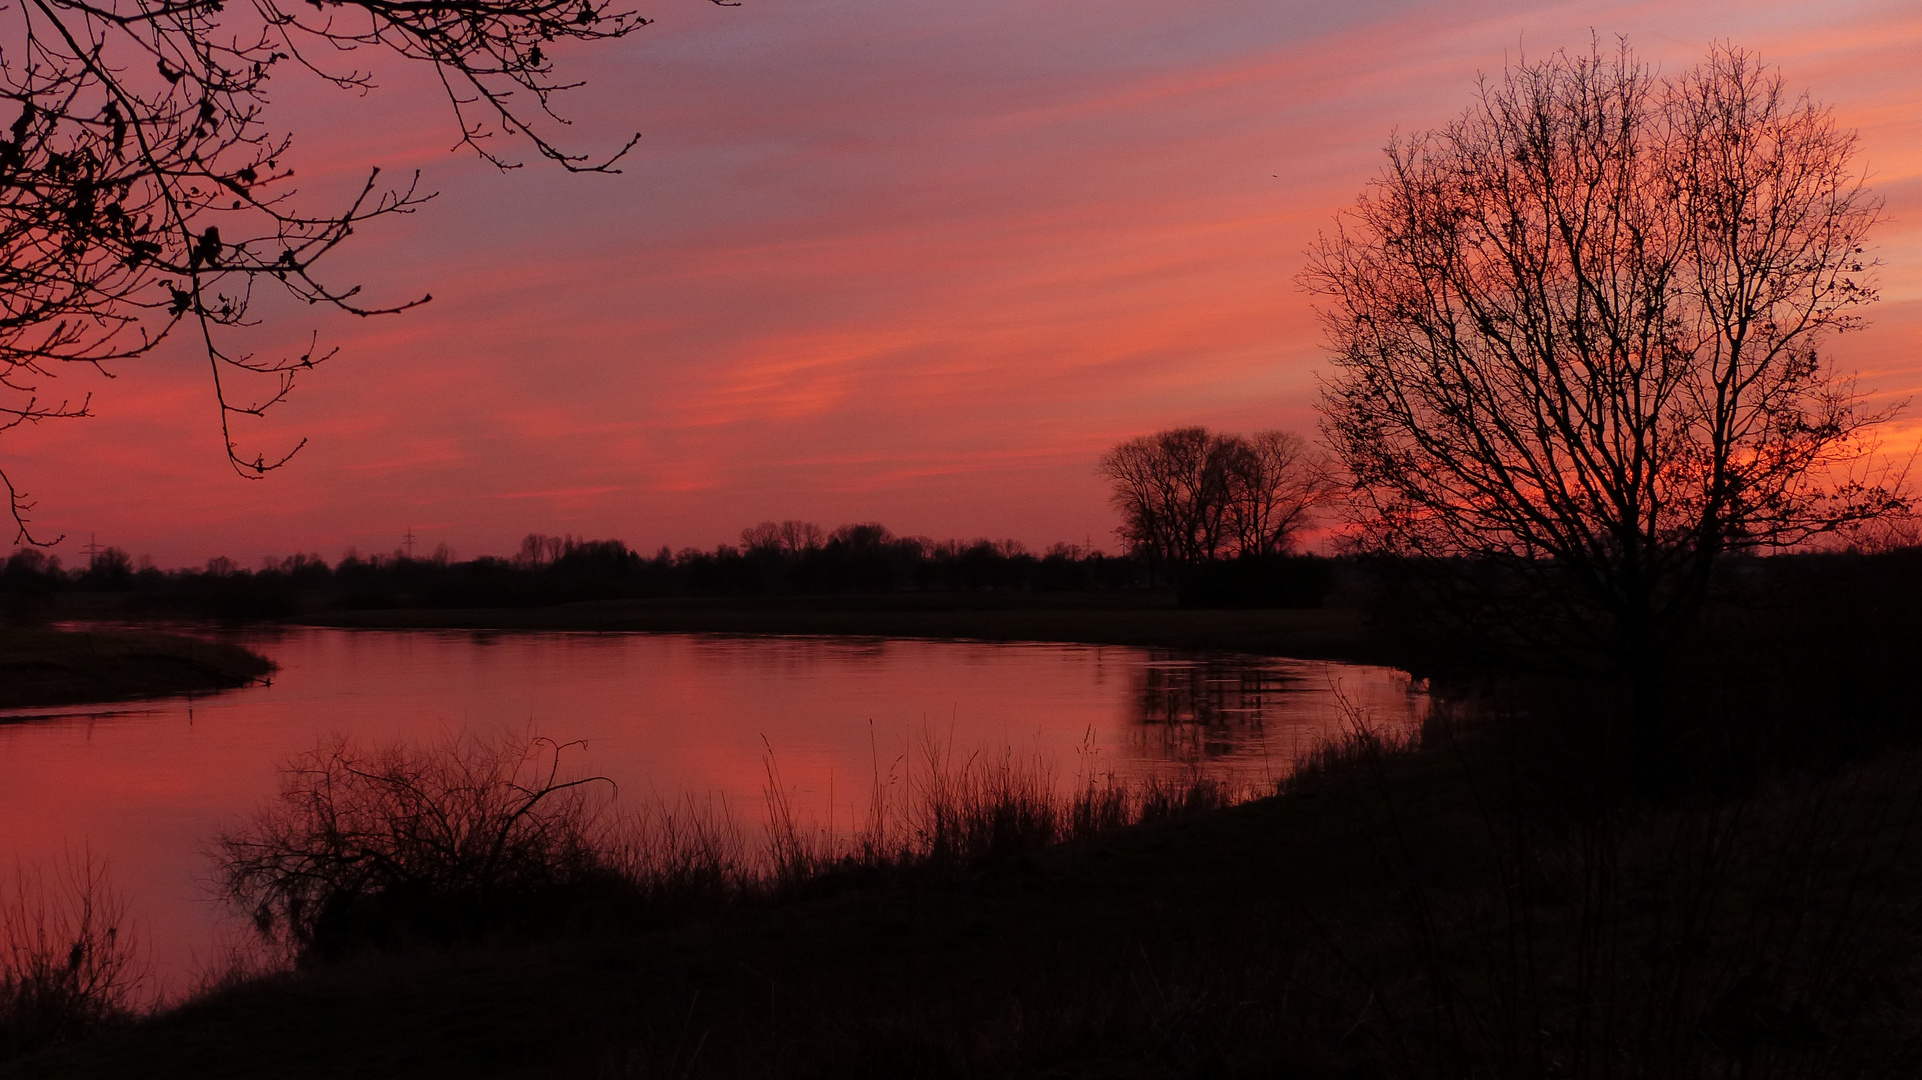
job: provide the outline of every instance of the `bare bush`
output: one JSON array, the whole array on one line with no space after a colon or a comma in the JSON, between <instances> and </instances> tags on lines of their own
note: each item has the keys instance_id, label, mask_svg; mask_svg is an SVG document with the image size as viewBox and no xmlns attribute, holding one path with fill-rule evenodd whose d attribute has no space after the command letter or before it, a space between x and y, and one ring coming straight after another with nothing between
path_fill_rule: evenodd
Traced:
<instances>
[{"instance_id":1,"label":"bare bush","mask_svg":"<svg viewBox=\"0 0 1922 1080\"><path fill-rule=\"evenodd\" d=\"M603 829L611 782L598 776L563 779L561 759L574 744L525 735L488 740L466 735L430 747L395 744L368 752L338 738L286 764L279 796L246 824L216 840L219 873L227 895L251 915L262 934L283 939L307 957L370 945L466 937L555 917L574 893L621 878Z\"/></svg>"}]
</instances>

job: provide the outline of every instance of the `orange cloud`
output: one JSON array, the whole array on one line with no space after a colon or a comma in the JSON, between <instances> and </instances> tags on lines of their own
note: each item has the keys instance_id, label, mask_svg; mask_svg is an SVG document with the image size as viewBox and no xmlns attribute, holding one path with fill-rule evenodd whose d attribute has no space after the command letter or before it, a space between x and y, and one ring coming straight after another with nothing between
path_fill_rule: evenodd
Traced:
<instances>
[{"instance_id":1,"label":"orange cloud","mask_svg":"<svg viewBox=\"0 0 1922 1080\"><path fill-rule=\"evenodd\" d=\"M1092 462L1114 440L1176 423L1311 429L1321 337L1295 276L1313 236L1366 186L1389 134L1443 123L1464 105L1477 78L1518 56L1621 32L1668 71L1690 64L1717 39L1756 47L1854 127L1890 218L1877 236L1884 299L1869 330L1834 343L1869 392L1898 401L1922 384L1922 84L1922 20L1906 2L1553 5L1507 2L1328 5L1162 0L1079 7L765 1L745 8L677 11L617 50L577 56L592 87L572 101L584 147L645 133L623 176L571 177L535 167L501 175L449 151L442 105L405 71L380 72L386 88L362 100L291 86L286 95L301 181L320 197L374 165L424 170L437 201L342 250L332 281L359 281L377 298L434 293L434 303L401 316L361 321L267 299L251 347L304 352L311 329L340 350L274 415L237 431L249 447L311 442L288 470L258 484L224 468L203 364L183 348L125 368L116 381L62 377L63 388L96 389L99 418L10 433L0 443L8 473L41 497L40 524L182 563L279 551L391 547L406 529L467 554L509 551L528 530L622 536L638 547L710 545L765 517L882 521L907 534L1015 536L1033 545L1108 535L1113 521Z\"/></svg>"}]
</instances>

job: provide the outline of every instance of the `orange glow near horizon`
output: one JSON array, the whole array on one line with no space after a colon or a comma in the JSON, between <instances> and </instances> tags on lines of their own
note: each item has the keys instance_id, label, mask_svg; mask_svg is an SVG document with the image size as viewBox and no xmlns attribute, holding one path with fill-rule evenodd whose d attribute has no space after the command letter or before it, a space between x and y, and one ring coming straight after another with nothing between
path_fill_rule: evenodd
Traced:
<instances>
[{"instance_id":1,"label":"orange glow near horizon","mask_svg":"<svg viewBox=\"0 0 1922 1080\"><path fill-rule=\"evenodd\" d=\"M1878 400L1905 400L1922 381L1922 17L1906 2L1557 5L1491 2L1350 6L1138 0L1101 6L754 0L739 8L643 5L658 23L613 49L564 58L590 84L561 105L583 150L644 136L620 177L570 176L534 165L502 175L454 152L445 107L413 73L374 67L386 85L363 100L289 82L276 121L297 133L297 172L317 204L377 163L393 176L418 167L441 196L415 215L358 236L333 271L378 298L436 297L419 310L364 322L266 303L256 348L303 351L309 331L342 350L265 421L240 430L243 446L267 451L309 438L293 465L256 483L225 468L204 364L184 349L121 367L112 381L69 373L43 387L57 397L94 392L97 417L6 434L0 462L39 502L34 523L71 562L89 536L172 566L302 552L391 551L405 531L464 556L511 552L527 531L620 537L639 549L722 543L759 519L877 520L904 534L1111 543L1112 516L1092 463L1114 441L1174 424L1312 430L1320 332L1294 279L1310 241L1374 174L1389 134L1440 125L1463 108L1477 78L1517 56L1621 34L1666 71L1692 65L1715 40L1755 49L1861 133L1861 161L1889 211L1877 238L1883 297L1867 330L1834 343L1839 359ZM1886 438L1904 450L1922 436L1922 415L1911 410Z\"/></svg>"}]
</instances>

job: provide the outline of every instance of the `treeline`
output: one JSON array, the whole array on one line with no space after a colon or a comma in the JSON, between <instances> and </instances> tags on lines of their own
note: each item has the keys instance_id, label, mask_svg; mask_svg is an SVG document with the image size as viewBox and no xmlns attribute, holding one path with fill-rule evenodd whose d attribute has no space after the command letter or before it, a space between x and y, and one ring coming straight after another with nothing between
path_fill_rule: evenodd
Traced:
<instances>
[{"instance_id":1,"label":"treeline","mask_svg":"<svg viewBox=\"0 0 1922 1080\"><path fill-rule=\"evenodd\" d=\"M296 555L249 568L220 557L199 568L167 570L136 564L125 552L109 547L92 556L84 568L66 569L59 558L31 548L16 551L0 568L0 602L17 615L50 605L57 593L122 593L133 612L273 618L317 611L418 607L519 607L602 599L653 597L992 590L1057 591L1142 588L1154 583L1145 561L1064 543L1034 553L1016 540L945 541L899 536L877 523L848 524L830 532L810 522L765 522L742 531L741 543L641 554L620 541L532 534L514 556L457 560L444 547L420 559L401 552L363 556L352 552L332 565L318 555Z\"/></svg>"}]
</instances>

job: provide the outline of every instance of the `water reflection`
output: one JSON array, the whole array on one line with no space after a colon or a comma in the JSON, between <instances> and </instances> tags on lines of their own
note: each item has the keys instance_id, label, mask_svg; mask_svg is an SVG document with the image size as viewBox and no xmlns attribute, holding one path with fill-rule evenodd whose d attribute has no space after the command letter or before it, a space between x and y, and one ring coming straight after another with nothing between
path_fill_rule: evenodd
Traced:
<instances>
[{"instance_id":1,"label":"water reflection","mask_svg":"<svg viewBox=\"0 0 1922 1080\"><path fill-rule=\"evenodd\" d=\"M1401 673L1379 668L1234 655L1197 655L1150 650L1133 666L1130 741L1139 757L1219 771L1222 766L1235 766L1243 780L1258 758L1263 778L1280 778L1295 757L1353 718L1375 725L1418 722L1422 697Z\"/></svg>"},{"instance_id":2,"label":"water reflection","mask_svg":"<svg viewBox=\"0 0 1922 1080\"><path fill-rule=\"evenodd\" d=\"M1298 678L1273 669L1272 665L1257 658L1229 657L1186 659L1169 654L1151 652L1148 662L1141 666L1137 682L1138 722L1150 725L1212 727L1259 726L1269 699L1282 691Z\"/></svg>"},{"instance_id":3,"label":"water reflection","mask_svg":"<svg viewBox=\"0 0 1922 1080\"><path fill-rule=\"evenodd\" d=\"M273 794L277 763L335 734L372 742L435 739L463 729L482 735L532 728L559 739L588 741L579 767L615 778L626 802L707 794L726 802L749 829L757 826L770 748L799 813L847 831L860 819L872 784L931 737L957 757L1008 750L1051 762L1063 787L1106 772L1132 779L1200 768L1239 786L1278 779L1295 756L1338 727L1346 699L1379 723L1413 723L1425 704L1400 673L1388 669L1246 657L1185 655L1129 648L832 638L748 638L719 636L385 632L280 629L237 635L282 665L272 684L199 700L41 711L28 722L0 722L0 866L18 859L47 863L83 846L108 861L158 946L159 966L177 975L209 958L218 914L201 882L205 839Z\"/></svg>"}]
</instances>

